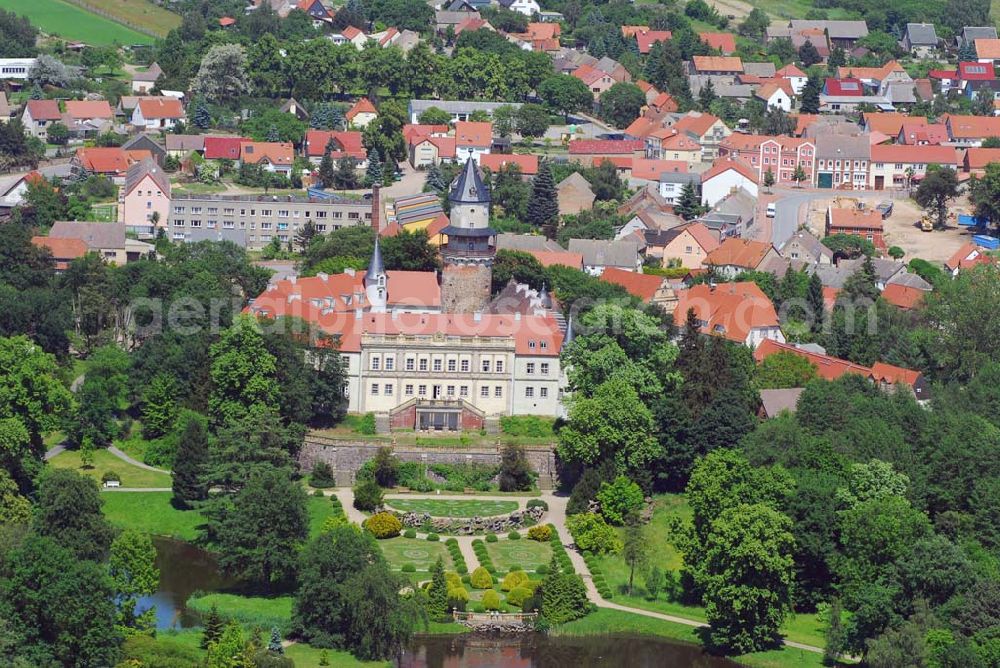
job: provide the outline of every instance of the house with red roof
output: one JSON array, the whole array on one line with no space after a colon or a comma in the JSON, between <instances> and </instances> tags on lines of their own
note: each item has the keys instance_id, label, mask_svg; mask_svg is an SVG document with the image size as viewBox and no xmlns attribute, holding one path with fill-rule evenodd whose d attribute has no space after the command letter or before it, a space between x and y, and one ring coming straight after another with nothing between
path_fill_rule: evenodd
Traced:
<instances>
[{"instance_id":1,"label":"house with red roof","mask_svg":"<svg viewBox=\"0 0 1000 668\"><path fill-rule=\"evenodd\" d=\"M823 95L834 97L860 97L864 96L864 87L862 81L856 77L834 78L828 77L825 81L823 91Z\"/></svg>"},{"instance_id":2,"label":"house with red roof","mask_svg":"<svg viewBox=\"0 0 1000 668\"><path fill-rule=\"evenodd\" d=\"M709 47L718 51L724 56L730 55L736 51L735 37L732 33L722 32L701 32L699 35L700 40L709 46Z\"/></svg>"},{"instance_id":3,"label":"house with red roof","mask_svg":"<svg viewBox=\"0 0 1000 668\"><path fill-rule=\"evenodd\" d=\"M927 292L918 288L897 283L889 283L881 293L881 296L884 300L902 310L913 310L921 305Z\"/></svg>"},{"instance_id":4,"label":"house with red roof","mask_svg":"<svg viewBox=\"0 0 1000 668\"><path fill-rule=\"evenodd\" d=\"M485 169L489 169L494 174L507 167L516 167L520 172L523 179L527 180L538 174L538 164L539 156L532 154L494 154L484 154L479 157L479 166Z\"/></svg>"},{"instance_id":5,"label":"house with red roof","mask_svg":"<svg viewBox=\"0 0 1000 668\"><path fill-rule=\"evenodd\" d=\"M1000 162L1000 148L970 148L965 150L962 160L962 171L969 174L982 175L985 171L987 165L996 162Z\"/></svg>"},{"instance_id":6,"label":"house with red roof","mask_svg":"<svg viewBox=\"0 0 1000 668\"><path fill-rule=\"evenodd\" d=\"M707 206L714 207L731 194L740 190L744 190L752 197L757 198L759 191L759 179L758 172L741 160L727 157L716 159L710 168L701 174L701 194L703 203Z\"/></svg>"},{"instance_id":7,"label":"house with red roof","mask_svg":"<svg viewBox=\"0 0 1000 668\"><path fill-rule=\"evenodd\" d=\"M314 26L320 27L327 23L332 22L334 16L320 0L300 0L297 5L297 9L304 12L313 19Z\"/></svg>"},{"instance_id":8,"label":"house with red roof","mask_svg":"<svg viewBox=\"0 0 1000 668\"><path fill-rule=\"evenodd\" d=\"M34 236L31 240L36 247L48 249L55 262L55 272L61 273L68 269L73 260L84 257L88 253L88 248L85 242L77 238L58 238L46 236Z\"/></svg>"},{"instance_id":9,"label":"house with red roof","mask_svg":"<svg viewBox=\"0 0 1000 668\"><path fill-rule=\"evenodd\" d=\"M776 71L775 76L789 81L792 87L794 95L800 95L808 80L808 76L799 68L793 62Z\"/></svg>"},{"instance_id":10,"label":"house with red roof","mask_svg":"<svg viewBox=\"0 0 1000 668\"><path fill-rule=\"evenodd\" d=\"M871 242L881 251L885 250L883 219L881 213L874 208L862 209L856 207L846 208L835 207L831 205L828 209L826 217L826 235L844 234L864 238Z\"/></svg>"},{"instance_id":11,"label":"house with red roof","mask_svg":"<svg viewBox=\"0 0 1000 668\"><path fill-rule=\"evenodd\" d=\"M622 26L622 30L623 36L627 39L632 38L636 40L639 52L643 55L648 55L654 43L669 41L672 37L671 31L667 30L653 30L646 26Z\"/></svg>"},{"instance_id":12,"label":"house with red roof","mask_svg":"<svg viewBox=\"0 0 1000 668\"><path fill-rule=\"evenodd\" d=\"M763 101L767 109L780 109L786 113L791 111L792 103L792 98L790 94L791 86L787 83L787 87L780 82L768 81L757 87L753 94L754 97Z\"/></svg>"},{"instance_id":13,"label":"house with red roof","mask_svg":"<svg viewBox=\"0 0 1000 668\"><path fill-rule=\"evenodd\" d=\"M675 127L667 127L651 132L646 138L646 145L645 149L646 157L652 159L684 162L692 169L701 163L702 157L702 146L687 134L680 131Z\"/></svg>"},{"instance_id":14,"label":"house with red roof","mask_svg":"<svg viewBox=\"0 0 1000 668\"><path fill-rule=\"evenodd\" d=\"M443 162L453 162L456 158L456 137L445 134L434 133L423 135L414 135L409 142L409 159L412 166L416 168L425 167Z\"/></svg>"},{"instance_id":15,"label":"house with red roof","mask_svg":"<svg viewBox=\"0 0 1000 668\"><path fill-rule=\"evenodd\" d=\"M948 115L944 123L948 129L950 142L957 146L974 147L981 146L983 140L989 137L1000 137L1000 117L990 116Z\"/></svg>"},{"instance_id":16,"label":"house with red roof","mask_svg":"<svg viewBox=\"0 0 1000 668\"><path fill-rule=\"evenodd\" d=\"M732 278L745 271L756 271L764 265L779 258L779 254L772 244L765 242L733 237L727 237L705 257L702 265L715 271L718 275L728 278Z\"/></svg>"},{"instance_id":17,"label":"house with red roof","mask_svg":"<svg viewBox=\"0 0 1000 668\"><path fill-rule=\"evenodd\" d=\"M915 123L904 122L896 138L896 144L922 145L920 146L933 145L939 145L948 141L948 134L947 127L943 124L928 124L919 122Z\"/></svg>"},{"instance_id":18,"label":"house with red roof","mask_svg":"<svg viewBox=\"0 0 1000 668\"><path fill-rule=\"evenodd\" d=\"M579 162L585 166L598 165L602 160L617 157L642 157L645 153L645 142L641 140L618 140L585 139L570 141L568 145L570 160Z\"/></svg>"},{"instance_id":19,"label":"house with red roof","mask_svg":"<svg viewBox=\"0 0 1000 668\"><path fill-rule=\"evenodd\" d=\"M985 250L973 242L967 242L958 250L945 262L945 266L953 277L957 276L960 272L982 264L991 264L995 263L995 259L986 254Z\"/></svg>"},{"instance_id":20,"label":"house with red roof","mask_svg":"<svg viewBox=\"0 0 1000 668\"><path fill-rule=\"evenodd\" d=\"M767 172L771 172L777 184L796 185L794 178L797 167L801 167L805 175L804 184L812 184L816 165L816 145L812 139L778 136L732 134L719 145L720 156L740 161L748 165L756 172L758 183L762 183Z\"/></svg>"},{"instance_id":21,"label":"house with red roof","mask_svg":"<svg viewBox=\"0 0 1000 668\"><path fill-rule=\"evenodd\" d=\"M77 149L71 164L76 168L90 174L98 174L108 177L117 185L123 185L127 171L132 164L148 157L153 157L149 151L127 151L119 147L88 147Z\"/></svg>"},{"instance_id":22,"label":"house with red roof","mask_svg":"<svg viewBox=\"0 0 1000 668\"><path fill-rule=\"evenodd\" d=\"M291 143L285 142L253 142L245 141L241 143L240 160L241 164L259 165L266 171L281 174L287 177L291 175L294 159L294 151Z\"/></svg>"},{"instance_id":23,"label":"house with red roof","mask_svg":"<svg viewBox=\"0 0 1000 668\"><path fill-rule=\"evenodd\" d=\"M958 152L954 146L914 145L895 145L879 144L871 147L871 180L869 186L878 191L890 187L901 188L906 186L912 181L920 180L926 174L927 166L932 163L957 169L959 165Z\"/></svg>"},{"instance_id":24,"label":"house with red roof","mask_svg":"<svg viewBox=\"0 0 1000 668\"><path fill-rule=\"evenodd\" d=\"M248 137L231 136L210 136L204 137L204 156L206 160L223 160L238 161L240 158L241 143L252 141Z\"/></svg>"},{"instance_id":25,"label":"house with red roof","mask_svg":"<svg viewBox=\"0 0 1000 668\"><path fill-rule=\"evenodd\" d=\"M303 147L304 155L316 166L321 162L328 145L332 142L331 158L336 161L346 157L353 157L361 168L365 166L367 158L367 152L363 144L362 133L357 131L338 131L310 130L306 132Z\"/></svg>"},{"instance_id":26,"label":"house with red roof","mask_svg":"<svg viewBox=\"0 0 1000 668\"><path fill-rule=\"evenodd\" d=\"M665 231L659 231L644 235L647 245L646 256L660 258L663 267L676 263L688 269L697 269L702 268L706 257L721 245L718 236L701 222L684 224Z\"/></svg>"},{"instance_id":27,"label":"house with red roof","mask_svg":"<svg viewBox=\"0 0 1000 668\"><path fill-rule=\"evenodd\" d=\"M218 22L219 26L223 28L227 28L232 26L236 24L236 19L232 17L228 16L224 16L219 18Z\"/></svg>"},{"instance_id":28,"label":"house with red roof","mask_svg":"<svg viewBox=\"0 0 1000 668\"><path fill-rule=\"evenodd\" d=\"M350 43L354 45L360 51L368 41L368 36L361 30L354 26L347 26L338 33L336 32L330 35L330 38L333 43L339 45Z\"/></svg>"},{"instance_id":29,"label":"house with red roof","mask_svg":"<svg viewBox=\"0 0 1000 668\"><path fill-rule=\"evenodd\" d=\"M616 83L615 79L609 74L589 64L582 64L571 74L585 83L591 91L596 102L603 93Z\"/></svg>"},{"instance_id":30,"label":"house with red roof","mask_svg":"<svg viewBox=\"0 0 1000 668\"><path fill-rule=\"evenodd\" d=\"M602 281L622 287L631 295L645 303L660 306L669 312L677 300L674 290L670 286L669 281L666 277L628 271L621 269L609 267L599 277Z\"/></svg>"},{"instance_id":31,"label":"house with red roof","mask_svg":"<svg viewBox=\"0 0 1000 668\"><path fill-rule=\"evenodd\" d=\"M794 345L776 341L764 341L754 352L754 360L759 364L772 355L782 353L795 355L808 360L816 369L817 377L830 381L835 380L847 374L853 374L871 378L871 368L824 354L800 348Z\"/></svg>"},{"instance_id":32,"label":"house with red roof","mask_svg":"<svg viewBox=\"0 0 1000 668\"><path fill-rule=\"evenodd\" d=\"M171 130L177 122L184 119L184 110L181 102L178 98L160 96L162 97L145 97L139 98L131 116L131 125L147 130Z\"/></svg>"},{"instance_id":33,"label":"house with red roof","mask_svg":"<svg viewBox=\"0 0 1000 668\"><path fill-rule=\"evenodd\" d=\"M65 112L62 117L62 121L70 131L71 135L78 137L91 137L108 131L113 127L114 113L109 103L105 100L84 101L70 100L65 103Z\"/></svg>"},{"instance_id":34,"label":"house with red roof","mask_svg":"<svg viewBox=\"0 0 1000 668\"><path fill-rule=\"evenodd\" d=\"M674 123L673 128L697 142L702 148L703 161L713 160L719 155L719 146L724 139L733 133L721 119L709 113L690 111Z\"/></svg>"},{"instance_id":35,"label":"house with red roof","mask_svg":"<svg viewBox=\"0 0 1000 668\"><path fill-rule=\"evenodd\" d=\"M363 97L356 102L345 114L345 118L350 125L359 128L364 128L377 118L378 114L377 110L371 101L367 98Z\"/></svg>"},{"instance_id":36,"label":"house with red roof","mask_svg":"<svg viewBox=\"0 0 1000 668\"><path fill-rule=\"evenodd\" d=\"M734 56L693 56L691 62L691 73L699 75L723 75L736 76L744 73L744 67L741 58Z\"/></svg>"},{"instance_id":37,"label":"house with red roof","mask_svg":"<svg viewBox=\"0 0 1000 668\"><path fill-rule=\"evenodd\" d=\"M493 142L493 131L491 122L457 121L455 125L455 159L463 162L470 157L478 163L481 156L490 153Z\"/></svg>"},{"instance_id":38,"label":"house with red roof","mask_svg":"<svg viewBox=\"0 0 1000 668\"><path fill-rule=\"evenodd\" d=\"M33 136L43 141L47 140L48 127L57 122L61 122L62 116L57 100L27 100L21 119L27 132Z\"/></svg>"},{"instance_id":39,"label":"house with red roof","mask_svg":"<svg viewBox=\"0 0 1000 668\"><path fill-rule=\"evenodd\" d=\"M719 336L755 349L770 340L784 343L785 339L781 330L778 316L772 303L754 282L735 282L737 283L701 284L677 292L678 300L673 315L674 325L680 329L685 325L689 310L693 310L701 332L707 335Z\"/></svg>"}]
</instances>

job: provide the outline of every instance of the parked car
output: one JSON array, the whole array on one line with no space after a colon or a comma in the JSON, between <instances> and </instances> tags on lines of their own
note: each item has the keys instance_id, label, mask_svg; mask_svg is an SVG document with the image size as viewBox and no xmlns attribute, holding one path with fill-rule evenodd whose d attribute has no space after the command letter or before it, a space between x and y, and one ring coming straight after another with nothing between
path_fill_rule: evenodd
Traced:
<instances>
[{"instance_id":1,"label":"parked car","mask_svg":"<svg viewBox=\"0 0 1000 668\"><path fill-rule=\"evenodd\" d=\"M776 206L774 202L767 204L766 213L767 218L774 218L776 214Z\"/></svg>"},{"instance_id":2,"label":"parked car","mask_svg":"<svg viewBox=\"0 0 1000 668\"><path fill-rule=\"evenodd\" d=\"M893 207L893 203L889 201L878 203L876 208L879 212L883 219L887 218L892 215Z\"/></svg>"}]
</instances>

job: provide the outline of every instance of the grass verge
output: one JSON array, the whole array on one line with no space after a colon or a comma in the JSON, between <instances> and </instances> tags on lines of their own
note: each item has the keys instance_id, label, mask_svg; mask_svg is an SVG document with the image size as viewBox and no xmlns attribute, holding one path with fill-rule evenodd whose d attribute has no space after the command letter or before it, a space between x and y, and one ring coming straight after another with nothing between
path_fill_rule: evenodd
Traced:
<instances>
[{"instance_id":1,"label":"grass verge","mask_svg":"<svg viewBox=\"0 0 1000 668\"><path fill-rule=\"evenodd\" d=\"M49 464L55 467L72 469L95 480L100 484L102 476L105 472L113 472L120 476L121 487L138 488L171 488L171 476L167 474L151 471L134 466L124 461L104 450L95 450L92 467L84 468L81 463L80 452L75 450L66 450L50 460Z\"/></svg>"},{"instance_id":2,"label":"grass verge","mask_svg":"<svg viewBox=\"0 0 1000 668\"><path fill-rule=\"evenodd\" d=\"M110 492L102 495L104 514L114 526L124 529L136 529L150 534L164 536L192 542L198 536L198 528L206 520L198 510L179 511L171 505L172 492Z\"/></svg>"}]
</instances>

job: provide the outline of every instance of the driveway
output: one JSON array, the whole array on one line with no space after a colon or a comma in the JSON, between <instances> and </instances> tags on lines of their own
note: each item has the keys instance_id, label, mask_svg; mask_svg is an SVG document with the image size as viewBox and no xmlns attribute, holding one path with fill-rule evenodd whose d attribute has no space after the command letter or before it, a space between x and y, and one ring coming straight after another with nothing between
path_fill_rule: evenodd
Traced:
<instances>
[{"instance_id":1,"label":"driveway","mask_svg":"<svg viewBox=\"0 0 1000 668\"><path fill-rule=\"evenodd\" d=\"M775 216L771 221L771 242L776 248L780 248L799 228L805 222L802 212L803 206L814 200L830 199L837 196L841 196L862 199L888 200L892 198L892 193L888 191L851 191L819 190L775 189L776 198Z\"/></svg>"}]
</instances>

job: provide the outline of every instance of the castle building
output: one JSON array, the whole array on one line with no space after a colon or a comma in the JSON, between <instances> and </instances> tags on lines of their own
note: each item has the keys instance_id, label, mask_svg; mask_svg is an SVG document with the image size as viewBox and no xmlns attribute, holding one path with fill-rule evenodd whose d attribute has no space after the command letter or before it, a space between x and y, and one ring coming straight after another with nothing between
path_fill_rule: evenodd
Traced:
<instances>
[{"instance_id":1,"label":"castle building","mask_svg":"<svg viewBox=\"0 0 1000 668\"><path fill-rule=\"evenodd\" d=\"M440 248L443 264L440 280L436 272L386 271L378 240L366 271L276 281L251 303L247 311L269 318L292 316L305 320L337 338L346 370L349 411L359 413L374 412L379 431L394 429L445 430L496 428L500 417L508 415L562 416L561 389L565 383L558 358L563 345L565 324L547 293L511 285L494 301L490 297L496 233L489 225L490 195L473 160L469 160L450 190L451 224L443 230L448 242Z\"/></svg>"}]
</instances>

